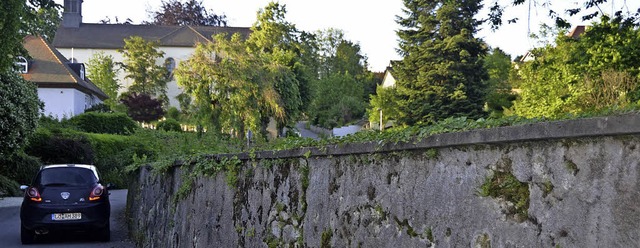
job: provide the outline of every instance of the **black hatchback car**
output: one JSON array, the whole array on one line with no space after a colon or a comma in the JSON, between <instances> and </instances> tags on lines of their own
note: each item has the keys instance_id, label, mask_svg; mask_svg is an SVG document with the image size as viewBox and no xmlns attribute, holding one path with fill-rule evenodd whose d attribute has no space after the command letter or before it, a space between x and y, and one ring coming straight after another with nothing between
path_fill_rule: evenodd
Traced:
<instances>
[{"instance_id":1,"label":"black hatchback car","mask_svg":"<svg viewBox=\"0 0 640 248\"><path fill-rule=\"evenodd\" d=\"M42 166L30 186L22 186L21 188L26 191L20 211L21 225L21 240L23 244L33 243L38 236L57 233L80 232L91 235L95 235L98 239L105 242L110 240L110 205L108 189L102 185L96 167L91 165L69 164L62 164L58 165L48 165Z\"/></svg>"}]
</instances>

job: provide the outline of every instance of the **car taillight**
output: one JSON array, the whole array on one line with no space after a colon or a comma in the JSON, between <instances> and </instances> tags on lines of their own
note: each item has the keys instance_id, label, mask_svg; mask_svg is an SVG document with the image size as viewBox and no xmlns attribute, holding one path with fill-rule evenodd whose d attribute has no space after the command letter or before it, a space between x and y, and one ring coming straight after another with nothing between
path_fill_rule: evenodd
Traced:
<instances>
[{"instance_id":1,"label":"car taillight","mask_svg":"<svg viewBox=\"0 0 640 248\"><path fill-rule=\"evenodd\" d=\"M104 193L104 187L101 185L96 185L98 186L94 187L90 194L89 200L91 201L95 201L99 200Z\"/></svg>"},{"instance_id":2,"label":"car taillight","mask_svg":"<svg viewBox=\"0 0 640 248\"><path fill-rule=\"evenodd\" d=\"M34 187L29 187L26 192L27 195L31 201L37 202L41 202L42 200L42 199L38 190Z\"/></svg>"}]
</instances>

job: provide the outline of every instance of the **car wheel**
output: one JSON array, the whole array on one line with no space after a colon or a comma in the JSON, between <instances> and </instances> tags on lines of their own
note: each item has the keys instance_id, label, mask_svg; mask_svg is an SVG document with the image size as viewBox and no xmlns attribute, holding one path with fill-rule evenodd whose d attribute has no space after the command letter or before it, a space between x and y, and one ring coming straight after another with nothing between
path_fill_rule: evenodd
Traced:
<instances>
[{"instance_id":1,"label":"car wheel","mask_svg":"<svg viewBox=\"0 0 640 248\"><path fill-rule=\"evenodd\" d=\"M99 231L98 236L99 241L105 242L109 242L110 240L110 225L109 222L106 226Z\"/></svg>"},{"instance_id":2,"label":"car wheel","mask_svg":"<svg viewBox=\"0 0 640 248\"><path fill-rule=\"evenodd\" d=\"M21 240L22 244L31 244L35 242L35 235L34 231L29 230L23 226L21 224Z\"/></svg>"}]
</instances>

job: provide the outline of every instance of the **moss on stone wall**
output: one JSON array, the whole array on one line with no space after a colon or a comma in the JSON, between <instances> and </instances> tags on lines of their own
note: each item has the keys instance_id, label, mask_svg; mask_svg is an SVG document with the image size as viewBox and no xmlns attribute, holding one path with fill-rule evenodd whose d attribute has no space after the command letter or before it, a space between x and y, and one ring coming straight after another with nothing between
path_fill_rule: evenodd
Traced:
<instances>
[{"instance_id":1,"label":"moss on stone wall","mask_svg":"<svg viewBox=\"0 0 640 248\"><path fill-rule=\"evenodd\" d=\"M481 196L497 198L500 198L512 204L507 210L508 214L514 216L516 221L521 222L527 219L528 215L529 201L529 187L527 183L521 182L510 172L498 171L494 171L493 175L487 178L481 187L479 192Z\"/></svg>"}]
</instances>

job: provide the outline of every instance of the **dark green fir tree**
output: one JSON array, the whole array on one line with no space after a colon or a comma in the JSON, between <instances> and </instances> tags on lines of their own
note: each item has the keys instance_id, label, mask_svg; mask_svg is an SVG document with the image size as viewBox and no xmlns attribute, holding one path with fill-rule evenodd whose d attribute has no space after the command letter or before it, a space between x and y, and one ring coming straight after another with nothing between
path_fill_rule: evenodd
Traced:
<instances>
[{"instance_id":1,"label":"dark green fir tree","mask_svg":"<svg viewBox=\"0 0 640 248\"><path fill-rule=\"evenodd\" d=\"M484 68L481 58L487 53L487 49L482 40L474 37L481 22L473 18L482 7L481 0L460 1L448 0L439 1L427 0L404 0L404 16L398 16L397 21L402 27L397 33L399 37L399 52L404 59L393 64L399 95L398 103L399 109L399 122L408 125L429 124L450 117L456 117L465 116L471 118L476 118L484 116L483 108L486 91L485 82L488 78L488 74Z\"/></svg>"}]
</instances>

